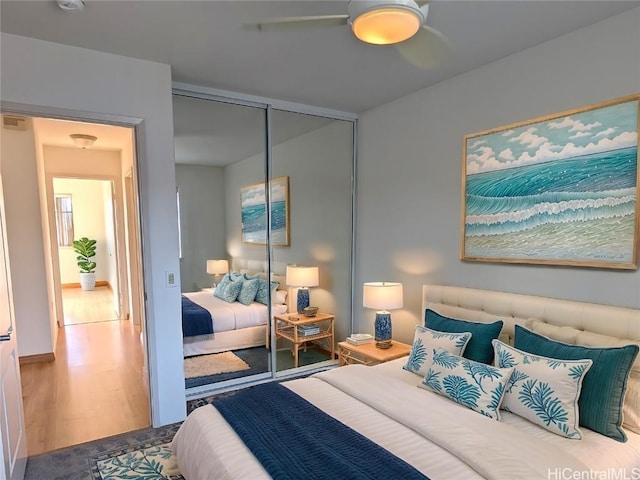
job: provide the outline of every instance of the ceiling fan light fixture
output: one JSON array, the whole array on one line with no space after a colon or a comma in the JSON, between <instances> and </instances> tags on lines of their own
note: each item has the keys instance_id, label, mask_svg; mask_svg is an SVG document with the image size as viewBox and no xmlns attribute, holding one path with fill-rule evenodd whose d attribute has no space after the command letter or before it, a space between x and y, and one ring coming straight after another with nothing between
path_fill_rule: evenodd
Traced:
<instances>
[{"instance_id":1,"label":"ceiling fan light fixture","mask_svg":"<svg viewBox=\"0 0 640 480\"><path fill-rule=\"evenodd\" d=\"M85 149L91 147L97 139L97 137L92 135L82 134L71 134L70 137L76 146Z\"/></svg>"},{"instance_id":2,"label":"ceiling fan light fixture","mask_svg":"<svg viewBox=\"0 0 640 480\"><path fill-rule=\"evenodd\" d=\"M416 34L423 23L423 19L413 9L405 8L401 6L388 6L366 11L355 18L352 22L352 29L355 36L360 40L367 43L379 45L388 45L402 42L410 38Z\"/></svg>"}]
</instances>

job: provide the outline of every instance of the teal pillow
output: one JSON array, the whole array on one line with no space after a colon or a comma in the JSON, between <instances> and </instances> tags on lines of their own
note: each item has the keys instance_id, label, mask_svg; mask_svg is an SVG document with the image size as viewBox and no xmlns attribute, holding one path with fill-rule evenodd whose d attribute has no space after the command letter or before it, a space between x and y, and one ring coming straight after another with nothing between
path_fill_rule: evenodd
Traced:
<instances>
[{"instance_id":1,"label":"teal pillow","mask_svg":"<svg viewBox=\"0 0 640 480\"><path fill-rule=\"evenodd\" d=\"M462 356L474 361L488 364L492 364L494 355L494 350L491 341L497 339L502 329L503 323L501 320L491 323L472 322L456 319L449 318L441 315L430 309L426 309L425 316L425 326L431 329L443 332L458 333L469 332L472 336L465 349Z\"/></svg>"},{"instance_id":2,"label":"teal pillow","mask_svg":"<svg viewBox=\"0 0 640 480\"><path fill-rule=\"evenodd\" d=\"M232 281L232 278L230 273L226 273L219 282L214 290L214 295L217 296L216 293L221 294L225 289Z\"/></svg>"},{"instance_id":3,"label":"teal pillow","mask_svg":"<svg viewBox=\"0 0 640 480\"><path fill-rule=\"evenodd\" d=\"M594 362L584 378L579 403L579 424L590 429L621 442L626 442L627 437L622 427L623 416L622 408L631 368L640 349L637 345L629 345L621 347L589 347L567 344L550 339L516 324L514 344L515 348L531 353L559 359L570 360L590 359Z\"/></svg>"},{"instance_id":4,"label":"teal pillow","mask_svg":"<svg viewBox=\"0 0 640 480\"><path fill-rule=\"evenodd\" d=\"M255 297L258 290L259 285L258 278L247 280L243 280L241 289L239 294L237 298L237 301L245 305L249 305L254 302Z\"/></svg>"},{"instance_id":5,"label":"teal pillow","mask_svg":"<svg viewBox=\"0 0 640 480\"><path fill-rule=\"evenodd\" d=\"M235 302L242 288L243 282L243 278L239 278L234 280L230 280L229 282L224 284L223 288L217 287L213 295L229 303Z\"/></svg>"},{"instance_id":6,"label":"teal pillow","mask_svg":"<svg viewBox=\"0 0 640 480\"><path fill-rule=\"evenodd\" d=\"M269 286L269 282L266 279L260 278L258 280L258 289L255 297L255 301L267 305L269 302L269 294L268 290ZM279 285L279 282L271 281L271 293L273 294Z\"/></svg>"},{"instance_id":7,"label":"teal pillow","mask_svg":"<svg viewBox=\"0 0 640 480\"><path fill-rule=\"evenodd\" d=\"M426 368L427 372L423 380L418 386L447 397L464 406L495 420L500 420L499 410L505 394L505 387L511 376L514 367L500 368L477 362L452 354L441 348L436 348L426 361Z\"/></svg>"}]
</instances>

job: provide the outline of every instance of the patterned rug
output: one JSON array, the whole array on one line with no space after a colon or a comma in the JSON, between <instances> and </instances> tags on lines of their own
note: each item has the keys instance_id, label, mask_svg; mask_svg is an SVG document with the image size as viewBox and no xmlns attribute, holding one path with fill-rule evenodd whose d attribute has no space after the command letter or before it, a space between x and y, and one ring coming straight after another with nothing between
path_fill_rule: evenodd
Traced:
<instances>
[{"instance_id":1,"label":"patterned rug","mask_svg":"<svg viewBox=\"0 0 640 480\"><path fill-rule=\"evenodd\" d=\"M180 425L179 423L155 429L149 428L83 444L28 458L25 480L152 480L182 480L170 447L170 443Z\"/></svg>"},{"instance_id":2,"label":"patterned rug","mask_svg":"<svg viewBox=\"0 0 640 480\"><path fill-rule=\"evenodd\" d=\"M228 351L223 353L203 355L185 358L184 365L185 378L192 378L247 370L251 367L244 361L232 352Z\"/></svg>"}]
</instances>

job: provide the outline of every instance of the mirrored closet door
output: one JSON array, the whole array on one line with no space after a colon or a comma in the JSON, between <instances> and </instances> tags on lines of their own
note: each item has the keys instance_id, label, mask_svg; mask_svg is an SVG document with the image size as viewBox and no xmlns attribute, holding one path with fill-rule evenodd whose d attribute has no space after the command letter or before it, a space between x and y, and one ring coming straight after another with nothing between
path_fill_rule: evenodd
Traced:
<instances>
[{"instance_id":1,"label":"mirrored closet door","mask_svg":"<svg viewBox=\"0 0 640 480\"><path fill-rule=\"evenodd\" d=\"M179 204L180 238L180 267L183 309L183 343L185 359L185 387L191 389L213 384L223 385L257 375L269 375L271 357L268 349L269 323L268 289L262 288L256 299L259 286L266 287L266 245L264 241L248 244L242 242L243 215L264 200L266 133L266 109L183 95L174 94L173 99L177 195ZM241 191L251 185L258 186L250 195L241 199ZM260 197L259 186L264 188ZM250 221L260 222L259 218Z\"/></svg>"},{"instance_id":2,"label":"mirrored closet door","mask_svg":"<svg viewBox=\"0 0 640 480\"><path fill-rule=\"evenodd\" d=\"M185 367L185 384L190 396L232 385L270 378L277 374L335 364L336 344L351 332L352 293L354 122L317 115L304 114L176 89L173 96L177 196L180 224L180 251ZM317 307L315 317L312 312L302 310L304 306Z\"/></svg>"},{"instance_id":3,"label":"mirrored closet door","mask_svg":"<svg viewBox=\"0 0 640 480\"><path fill-rule=\"evenodd\" d=\"M353 122L275 109L270 114L272 146L271 155L271 196L273 200L286 199L286 227L275 221L272 240L271 263L273 270L284 275L289 297L287 315L275 315L276 367L278 372L302 367L317 366L335 358L337 343L350 334L351 301L352 193L353 151Z\"/></svg>"}]
</instances>

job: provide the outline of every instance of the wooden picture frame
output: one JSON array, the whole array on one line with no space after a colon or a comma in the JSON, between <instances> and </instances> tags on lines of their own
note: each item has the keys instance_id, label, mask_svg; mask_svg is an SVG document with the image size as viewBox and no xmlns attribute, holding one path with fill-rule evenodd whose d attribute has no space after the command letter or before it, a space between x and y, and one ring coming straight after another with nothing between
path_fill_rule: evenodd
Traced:
<instances>
[{"instance_id":1,"label":"wooden picture frame","mask_svg":"<svg viewBox=\"0 0 640 480\"><path fill-rule=\"evenodd\" d=\"M621 269L638 269L639 202L638 139L640 93L585 107L464 136L462 171L461 260L472 261L542 264Z\"/></svg>"},{"instance_id":2,"label":"wooden picture frame","mask_svg":"<svg viewBox=\"0 0 640 480\"><path fill-rule=\"evenodd\" d=\"M265 245L267 240L267 231L265 183L263 182L241 188L241 234L243 243ZM289 182L289 176L284 176L273 179L268 183L269 187L271 208L271 243L275 246L290 246Z\"/></svg>"}]
</instances>

